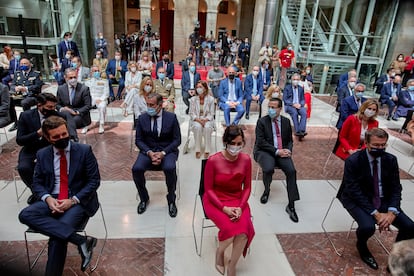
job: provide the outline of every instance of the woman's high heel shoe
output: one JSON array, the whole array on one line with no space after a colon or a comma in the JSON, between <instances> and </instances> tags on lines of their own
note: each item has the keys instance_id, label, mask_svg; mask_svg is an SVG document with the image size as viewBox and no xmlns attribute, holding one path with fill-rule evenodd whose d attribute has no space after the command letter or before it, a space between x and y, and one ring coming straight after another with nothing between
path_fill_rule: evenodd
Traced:
<instances>
[{"instance_id":1,"label":"woman's high heel shoe","mask_svg":"<svg viewBox=\"0 0 414 276\"><path fill-rule=\"evenodd\" d=\"M224 253L221 261L222 264L223 262L223 265L220 265L218 264L220 260L219 251L219 250L217 247L216 254L216 260L215 267L218 272L222 275L226 274L225 273L224 258Z\"/></svg>"}]
</instances>

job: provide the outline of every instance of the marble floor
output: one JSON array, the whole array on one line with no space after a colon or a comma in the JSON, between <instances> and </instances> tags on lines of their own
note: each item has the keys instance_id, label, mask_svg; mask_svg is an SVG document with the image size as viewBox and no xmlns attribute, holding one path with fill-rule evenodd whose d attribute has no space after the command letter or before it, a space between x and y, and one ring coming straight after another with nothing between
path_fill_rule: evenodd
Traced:
<instances>
[{"instance_id":1,"label":"marble floor","mask_svg":"<svg viewBox=\"0 0 414 276\"><path fill-rule=\"evenodd\" d=\"M102 177L102 182L98 192L104 213L108 231L108 240L100 264L94 274L102 275L219 275L214 266L217 228L205 229L201 258L195 252L192 224L195 197L198 190L201 161L196 159L192 147L194 139L190 139L190 152L179 156L180 198L177 203L178 215L175 219L169 217L165 198L166 190L163 178L157 173L149 173L147 185L150 193L151 201L146 212L140 216L136 212L137 203L136 189L133 183L130 170L137 154L131 144L131 117L123 117L117 103L112 103L108 110L106 130L102 135L97 134L97 129L91 129L86 136L80 134L81 142L91 144L98 160ZM320 99L313 97L312 115L308 123L309 134L303 142L295 141L293 158L298 172L298 183L301 199L296 205L300 223L291 222L284 210L287 203L287 197L282 174L276 171L269 201L266 205L260 204L260 196L263 191L262 180L255 181L256 167L253 171L253 193L249 201L256 233L249 254L239 262L237 275L374 275L373 271L360 262L356 252L354 235L346 240L346 234L352 222L351 218L336 200L326 222L326 226L345 253L343 257L337 257L322 232L321 222L340 182L343 162L329 153L337 133L331 128L333 107ZM12 133L8 132L8 143L1 131L0 140L3 145L3 152L0 156L0 252L0 274L4 275L12 269L28 275L24 239L25 226L19 223L17 216L20 210L26 206L27 190L18 203L16 200L16 191L21 192L25 186L19 179L14 183L13 173L19 150ZM391 136L387 150L398 156L403 193L402 207L410 217L414 217L413 148L401 139ZM75 249L70 247L64 275L81 275L79 268L80 259ZM101 217L97 215L88 222L87 233L100 238L97 249L102 243L104 234ZM245 151L251 153L254 137L254 127L258 114L251 114L250 120L242 119L248 141ZM187 137L188 121L182 101L178 99L176 113L180 122L183 145ZM386 254L373 242L373 254L377 255L381 270L375 274L385 274ZM395 122L379 118L381 128L398 129L402 124L402 120ZM197 239L200 239L202 214L198 204L195 223ZM34 271L42 275L46 257L44 255ZM44 236L33 236L33 249L39 248ZM220 150L223 127L217 126L217 145ZM392 246L392 234L381 234L387 246Z\"/></svg>"}]
</instances>

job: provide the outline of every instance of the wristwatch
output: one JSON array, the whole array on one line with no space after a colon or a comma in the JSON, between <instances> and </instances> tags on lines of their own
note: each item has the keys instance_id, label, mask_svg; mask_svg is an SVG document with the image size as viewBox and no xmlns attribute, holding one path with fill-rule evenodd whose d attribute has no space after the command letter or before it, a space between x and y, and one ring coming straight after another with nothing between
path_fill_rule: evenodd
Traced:
<instances>
[{"instance_id":1,"label":"wristwatch","mask_svg":"<svg viewBox=\"0 0 414 276\"><path fill-rule=\"evenodd\" d=\"M165 151L161 151L162 155L165 156L166 154L166 152Z\"/></svg>"}]
</instances>

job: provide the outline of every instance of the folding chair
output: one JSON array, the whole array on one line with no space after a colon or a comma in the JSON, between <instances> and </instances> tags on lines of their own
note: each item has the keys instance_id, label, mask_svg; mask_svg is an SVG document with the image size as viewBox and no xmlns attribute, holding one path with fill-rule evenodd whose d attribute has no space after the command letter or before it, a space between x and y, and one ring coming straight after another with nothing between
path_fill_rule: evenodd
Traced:
<instances>
[{"instance_id":1,"label":"folding chair","mask_svg":"<svg viewBox=\"0 0 414 276\"><path fill-rule=\"evenodd\" d=\"M191 133L192 123L191 119L189 119L188 124L187 138L185 143L183 147L183 154L187 154L189 151L189 146L191 138ZM212 137L214 134L214 140L215 140L214 144L215 148L215 152L217 152L217 131L216 124L214 124L212 133Z\"/></svg>"},{"instance_id":2,"label":"folding chair","mask_svg":"<svg viewBox=\"0 0 414 276\"><path fill-rule=\"evenodd\" d=\"M41 250L37 253L34 260L32 261L30 257L29 246L28 235L31 234L40 234L39 232L30 228L29 228L24 232L25 240L26 252L27 256L29 273L31 274L32 271L39 259L46 250L47 244L49 243L45 242L45 243ZM101 257L103 253L104 248L106 244L108 232L107 231L107 227L104 215L102 208L102 206L99 202L99 207L103 225L105 233L102 246L99 252L98 256L96 260L95 265L89 267L92 273L98 266ZM90 218L86 218L84 222L82 224L76 232L81 233L85 236L87 235L86 232L85 228Z\"/></svg>"},{"instance_id":3,"label":"folding chair","mask_svg":"<svg viewBox=\"0 0 414 276\"><path fill-rule=\"evenodd\" d=\"M19 203L23 195L28 188L25 184L25 186L23 190L19 192L18 190L17 183L18 179L22 179L21 178L17 170L17 167L15 167L13 171L13 179L15 187L16 196L17 200L17 203Z\"/></svg>"},{"instance_id":4,"label":"folding chair","mask_svg":"<svg viewBox=\"0 0 414 276\"><path fill-rule=\"evenodd\" d=\"M257 168L255 182L256 180L256 184L252 192L252 195L255 196L257 187L257 183L259 180L259 175L261 170L262 172L261 166L260 168L260 164L257 163ZM286 186L285 180L282 180L282 183ZM274 169L277 170L275 169L281 170L280 168L276 166Z\"/></svg>"}]
</instances>

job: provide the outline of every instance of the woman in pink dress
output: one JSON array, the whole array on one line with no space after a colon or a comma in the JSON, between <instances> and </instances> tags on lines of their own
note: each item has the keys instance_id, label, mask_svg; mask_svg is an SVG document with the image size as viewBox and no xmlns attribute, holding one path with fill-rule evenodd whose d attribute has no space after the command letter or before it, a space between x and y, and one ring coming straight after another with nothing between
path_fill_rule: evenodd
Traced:
<instances>
[{"instance_id":1,"label":"woman in pink dress","mask_svg":"<svg viewBox=\"0 0 414 276\"><path fill-rule=\"evenodd\" d=\"M223 276L225 271L224 253L226 248L232 244L232 252L230 260L227 264L227 275L232 276L236 275L236 265L243 252L244 257L255 233L251 218L250 209L247 201L250 195L251 189L251 160L249 155L240 152L245 144L245 140L243 132L239 126L232 125L226 128L223 137L223 142L225 149L211 156L206 164L204 182L205 192L203 198L204 209L206 214L215 224L219 229L218 237L219 243L216 253L216 268Z\"/></svg>"}]
</instances>

